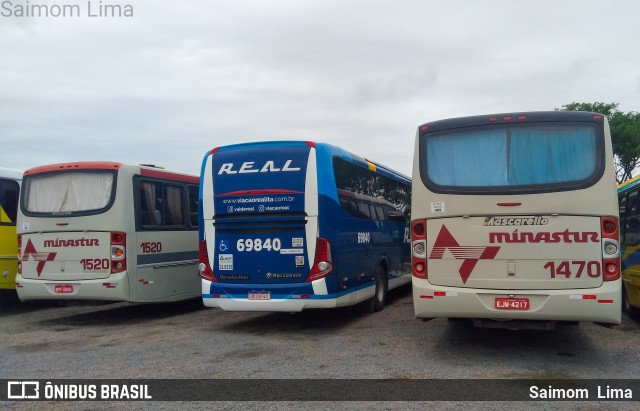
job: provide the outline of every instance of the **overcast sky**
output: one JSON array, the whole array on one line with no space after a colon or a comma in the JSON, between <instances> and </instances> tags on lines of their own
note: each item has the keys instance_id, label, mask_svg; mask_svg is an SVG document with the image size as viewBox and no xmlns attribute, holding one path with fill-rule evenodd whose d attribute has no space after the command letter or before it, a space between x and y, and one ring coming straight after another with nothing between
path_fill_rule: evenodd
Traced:
<instances>
[{"instance_id":1,"label":"overcast sky","mask_svg":"<svg viewBox=\"0 0 640 411\"><path fill-rule=\"evenodd\" d=\"M91 13L96 14L100 4L132 5L133 17L89 17L87 0L11 0L0 7L0 167L25 169L44 164L73 161L100 160L158 164L172 170L198 174L204 153L216 146L252 141L292 139L326 141L410 175L416 126L434 120L469 115L553 109L574 101L618 102L622 111L640 111L640 1L617 1L466 1L228 0L143 1L93 0ZM16 17L17 6L78 4L82 13L74 17Z\"/></svg>"}]
</instances>

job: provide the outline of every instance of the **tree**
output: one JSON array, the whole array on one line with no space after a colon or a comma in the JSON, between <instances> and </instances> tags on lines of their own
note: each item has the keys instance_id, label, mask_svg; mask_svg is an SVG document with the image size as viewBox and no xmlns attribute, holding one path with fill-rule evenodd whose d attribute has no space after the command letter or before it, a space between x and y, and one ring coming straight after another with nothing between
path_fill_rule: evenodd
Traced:
<instances>
[{"instance_id":1,"label":"tree","mask_svg":"<svg viewBox=\"0 0 640 411\"><path fill-rule=\"evenodd\" d=\"M624 113L618 109L619 103L609 103L597 102L593 103L573 102L562 106L560 110L573 111L587 111L599 113L605 115L609 120L613 147L616 177L617 182L620 183L632 177L633 170L640 165L640 113L636 112L630 112Z\"/></svg>"}]
</instances>

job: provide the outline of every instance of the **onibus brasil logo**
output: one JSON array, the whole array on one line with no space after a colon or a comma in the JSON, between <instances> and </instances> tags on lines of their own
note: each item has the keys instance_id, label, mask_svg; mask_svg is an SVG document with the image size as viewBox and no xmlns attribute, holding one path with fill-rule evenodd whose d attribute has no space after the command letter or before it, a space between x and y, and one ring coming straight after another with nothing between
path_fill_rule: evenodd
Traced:
<instances>
[{"instance_id":1,"label":"onibus brasil logo","mask_svg":"<svg viewBox=\"0 0 640 411\"><path fill-rule=\"evenodd\" d=\"M495 258L500 248L499 246L461 246L446 227L443 224L435 241L434 246L429 257L431 259L443 259L444 254L448 249L455 259L463 261L459 271L463 284L465 284L479 260L490 260Z\"/></svg>"}]
</instances>

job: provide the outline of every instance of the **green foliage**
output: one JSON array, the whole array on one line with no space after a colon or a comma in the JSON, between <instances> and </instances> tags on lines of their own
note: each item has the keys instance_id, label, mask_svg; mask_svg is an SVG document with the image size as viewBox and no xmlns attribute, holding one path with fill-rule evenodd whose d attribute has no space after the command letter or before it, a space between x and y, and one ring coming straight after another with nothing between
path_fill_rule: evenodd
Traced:
<instances>
[{"instance_id":1,"label":"green foliage","mask_svg":"<svg viewBox=\"0 0 640 411\"><path fill-rule=\"evenodd\" d=\"M573 102L562 106L560 110L573 111L587 111L599 113L604 115L608 118L611 130L617 181L620 183L632 177L632 172L640 163L640 113L636 112L623 112L618 109L619 103L609 103L597 102L591 103L577 102Z\"/></svg>"}]
</instances>

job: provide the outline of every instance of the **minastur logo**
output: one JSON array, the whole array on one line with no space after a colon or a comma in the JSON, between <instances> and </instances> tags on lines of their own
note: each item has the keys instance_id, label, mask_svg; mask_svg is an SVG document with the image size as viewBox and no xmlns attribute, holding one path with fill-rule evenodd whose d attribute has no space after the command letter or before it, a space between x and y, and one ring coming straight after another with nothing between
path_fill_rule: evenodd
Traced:
<instances>
[{"instance_id":1,"label":"minastur logo","mask_svg":"<svg viewBox=\"0 0 640 411\"><path fill-rule=\"evenodd\" d=\"M23 263L24 262L28 261L30 256L32 256L34 260L38 262L36 269L39 278L45 265L47 261L53 261L58 253L54 252L38 252L30 239L29 239L26 244L22 258Z\"/></svg>"},{"instance_id":2,"label":"minastur logo","mask_svg":"<svg viewBox=\"0 0 640 411\"><path fill-rule=\"evenodd\" d=\"M463 284L465 284L479 260L486 259L494 259L501 247L497 246L461 246L446 227L443 224L435 241L434 246L429 257L431 259L443 259L444 254L448 249L455 259L464 260L459 271Z\"/></svg>"}]
</instances>

